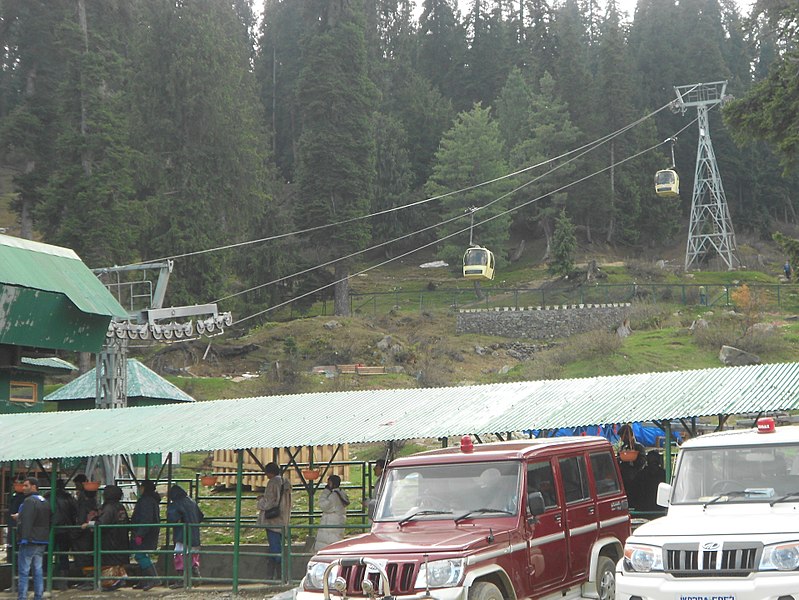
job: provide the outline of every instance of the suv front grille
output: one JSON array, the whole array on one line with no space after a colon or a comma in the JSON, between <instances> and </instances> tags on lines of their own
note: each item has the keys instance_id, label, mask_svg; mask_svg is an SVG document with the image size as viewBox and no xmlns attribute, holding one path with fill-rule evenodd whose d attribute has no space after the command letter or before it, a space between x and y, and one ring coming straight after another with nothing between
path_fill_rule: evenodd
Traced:
<instances>
[{"instance_id":1,"label":"suv front grille","mask_svg":"<svg viewBox=\"0 0 799 600\"><path fill-rule=\"evenodd\" d=\"M710 575L724 577L743 577L754 571L763 547L760 543L733 543L728 542L711 548L702 548L700 543L684 544L668 544L664 546L665 560L665 570L677 577L700 577Z\"/></svg>"},{"instance_id":2,"label":"suv front grille","mask_svg":"<svg viewBox=\"0 0 799 600\"><path fill-rule=\"evenodd\" d=\"M387 563L386 568L392 595L407 594L412 592L415 581L415 563ZM341 575L347 582L347 596L364 596L361 586L366 570L366 565L348 566L343 567ZM383 588L379 588L379 573L369 573L368 578L373 584L380 597Z\"/></svg>"}]
</instances>

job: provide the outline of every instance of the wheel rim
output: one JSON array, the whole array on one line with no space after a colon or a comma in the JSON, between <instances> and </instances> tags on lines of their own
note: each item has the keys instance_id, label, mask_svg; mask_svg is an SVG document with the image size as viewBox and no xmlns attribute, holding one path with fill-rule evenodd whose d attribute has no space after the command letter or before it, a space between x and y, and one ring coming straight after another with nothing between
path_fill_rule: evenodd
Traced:
<instances>
[{"instance_id":1,"label":"wheel rim","mask_svg":"<svg viewBox=\"0 0 799 600\"><path fill-rule=\"evenodd\" d=\"M600 600L615 600L615 574L611 571L605 571L602 575L599 587L599 596Z\"/></svg>"}]
</instances>

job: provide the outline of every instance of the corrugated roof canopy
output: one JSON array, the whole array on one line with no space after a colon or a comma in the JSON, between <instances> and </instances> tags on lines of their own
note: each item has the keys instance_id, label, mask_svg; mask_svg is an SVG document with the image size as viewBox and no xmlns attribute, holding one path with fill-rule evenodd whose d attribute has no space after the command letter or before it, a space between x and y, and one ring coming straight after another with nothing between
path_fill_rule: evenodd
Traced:
<instances>
[{"instance_id":1,"label":"corrugated roof canopy","mask_svg":"<svg viewBox=\"0 0 799 600\"><path fill-rule=\"evenodd\" d=\"M524 382L443 388L337 392L261 397L160 406L0 416L0 461L166 451L190 451L368 442L542 429L725 414L799 409L799 363L789 363L593 378Z\"/></svg>"}]
</instances>

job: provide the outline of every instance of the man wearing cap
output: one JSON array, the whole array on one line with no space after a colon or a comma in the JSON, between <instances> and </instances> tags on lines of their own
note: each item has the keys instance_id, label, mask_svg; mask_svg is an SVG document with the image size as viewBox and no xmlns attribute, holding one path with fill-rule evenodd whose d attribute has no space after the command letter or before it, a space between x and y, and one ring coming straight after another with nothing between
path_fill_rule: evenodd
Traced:
<instances>
[{"instance_id":1,"label":"man wearing cap","mask_svg":"<svg viewBox=\"0 0 799 600\"><path fill-rule=\"evenodd\" d=\"M17 533L19 545L18 556L18 600L25 600L27 596L29 575L32 567L34 584L34 600L42 600L44 591L43 568L43 556L48 544L50 527L51 511L47 501L38 492L38 482L36 478L30 477L23 481L23 492L25 498L18 512L13 515L17 522Z\"/></svg>"}]
</instances>

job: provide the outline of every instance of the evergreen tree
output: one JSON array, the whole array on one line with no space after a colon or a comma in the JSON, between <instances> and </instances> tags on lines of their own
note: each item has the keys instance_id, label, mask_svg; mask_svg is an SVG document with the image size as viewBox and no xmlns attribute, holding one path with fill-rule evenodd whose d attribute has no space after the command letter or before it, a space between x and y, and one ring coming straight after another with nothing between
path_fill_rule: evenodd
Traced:
<instances>
[{"instance_id":1,"label":"evergreen tree","mask_svg":"<svg viewBox=\"0 0 799 600\"><path fill-rule=\"evenodd\" d=\"M298 147L297 183L299 188L298 218L310 226L345 220L366 214L370 207L375 175L374 137L373 126L376 91L368 77L363 12L358 2L343 4L335 0L328 0L319 7L316 27L303 42L303 68L298 85L303 130ZM369 225L363 221L356 221L320 232L316 241L334 257L348 254L364 247L369 239ZM339 260L335 267L335 313L342 316L349 313L349 275L351 260Z\"/></svg>"},{"instance_id":2,"label":"evergreen tree","mask_svg":"<svg viewBox=\"0 0 799 600\"><path fill-rule=\"evenodd\" d=\"M574 261L577 245L577 243L574 226L566 213L565 209L562 209L555 223L552 248L552 256L548 268L549 272L554 275L565 276L569 275L574 269Z\"/></svg>"},{"instance_id":3,"label":"evergreen tree","mask_svg":"<svg viewBox=\"0 0 799 600\"><path fill-rule=\"evenodd\" d=\"M470 112L461 113L452 128L445 133L439 150L436 154L433 173L425 188L426 196L431 197L449 193L495 179L507 173L507 166L503 158L503 148L497 124L490 116L489 109L476 105ZM451 234L469 228L468 210L473 207L477 209L474 218L473 243L490 248L496 256L498 266L503 264L502 252L509 237L510 215L496 216L508 208L509 201L496 201L511 189L508 179L447 196L440 200L440 221L456 220L443 224L437 231L438 238L442 240L439 249L439 256L451 264L459 264L464 250L468 247L469 231L456 235Z\"/></svg>"},{"instance_id":4,"label":"evergreen tree","mask_svg":"<svg viewBox=\"0 0 799 600\"><path fill-rule=\"evenodd\" d=\"M529 105L527 121L523 129L522 139L510 152L510 167L515 170L550 161L533 171L528 171L519 177L517 183L524 186L514 194L514 204L528 204L514 213L514 226L529 234L534 224L540 225L544 232L547 244L546 259L551 249L553 219L571 196L569 192L558 191L571 182L575 169L575 164L563 158L556 162L551 160L574 148L581 132L570 121L567 105L556 95L554 79L546 72L539 82L540 92L532 94ZM544 175L538 182L534 180Z\"/></svg>"},{"instance_id":5,"label":"evergreen tree","mask_svg":"<svg viewBox=\"0 0 799 600\"><path fill-rule=\"evenodd\" d=\"M786 170L794 169L799 162L799 79L796 75L796 64L799 59L799 49L795 43L799 20L799 8L794 3L778 4L766 4L768 16L784 51L770 69L767 78L757 83L744 97L729 104L724 111L726 120L735 129L739 139L760 139L772 143L780 154L782 164Z\"/></svg>"},{"instance_id":6,"label":"evergreen tree","mask_svg":"<svg viewBox=\"0 0 799 600\"><path fill-rule=\"evenodd\" d=\"M504 86L494 104L499 127L507 154L531 134L529 125L530 121L530 110L532 103L532 91L525 80L520 69L515 66L509 74Z\"/></svg>"},{"instance_id":7,"label":"evergreen tree","mask_svg":"<svg viewBox=\"0 0 799 600\"><path fill-rule=\"evenodd\" d=\"M136 183L139 196L146 199L147 222L141 233L145 258L197 251L250 237L252 224L259 221L267 205L265 155L255 83L250 70L251 52L242 33L241 21L232 6L211 0L186 3L156 2L142 4L132 52L132 102L133 144L143 158L137 169ZM213 300L223 294L227 257L215 252L178 260L170 287L170 300L173 304ZM263 279L266 274L250 274Z\"/></svg>"},{"instance_id":8,"label":"evergreen tree","mask_svg":"<svg viewBox=\"0 0 799 600\"><path fill-rule=\"evenodd\" d=\"M451 126L454 114L451 102L443 97L439 91L420 75L401 66L392 73L392 80L383 95L384 110L398 119L406 133L407 139L407 148L414 177L413 188L420 188L428 179L432 171L433 158L444 132Z\"/></svg>"},{"instance_id":9,"label":"evergreen tree","mask_svg":"<svg viewBox=\"0 0 799 600\"><path fill-rule=\"evenodd\" d=\"M101 7L80 1L78 13L62 24L59 45L61 55L65 62L61 81L56 94L57 118L52 128L56 136L52 168L48 181L41 189L42 200L37 209L37 222L49 241L72 248L92 267L129 263L137 256L134 244L139 223L133 180L134 153L129 145L128 98L125 87L130 70L125 57L129 50L130 15L125 7Z\"/></svg>"},{"instance_id":10,"label":"evergreen tree","mask_svg":"<svg viewBox=\"0 0 799 600\"><path fill-rule=\"evenodd\" d=\"M271 139L271 151L284 181L294 180L295 151L301 130L299 115L300 111L296 94L296 86L302 66L300 42L305 30L302 9L304 2L293 0L266 0L260 32L259 51L255 60L255 72L260 88L262 102Z\"/></svg>"},{"instance_id":11,"label":"evergreen tree","mask_svg":"<svg viewBox=\"0 0 799 600\"><path fill-rule=\"evenodd\" d=\"M378 114L376 121L376 180L375 191L370 211L376 213L405 205L412 201L413 197L412 193L413 175L407 149L407 136L399 121L388 115ZM423 228L427 224L419 217L425 213L418 207L406 210L389 212L374 218L372 230L372 235L375 242L383 242ZM400 249L419 244L417 239L399 242ZM383 248L387 256L391 256L394 248L394 244Z\"/></svg>"},{"instance_id":12,"label":"evergreen tree","mask_svg":"<svg viewBox=\"0 0 799 600\"><path fill-rule=\"evenodd\" d=\"M58 33L64 22L73 17L74 5L66 0L51 2L40 0L7 0L0 5L0 30L2 37L2 67L0 71L0 118L0 149L3 163L12 169L16 196L11 206L19 216L21 238L33 239L34 214L43 197L43 189L53 168L57 114L57 94L64 72L64 59L59 44Z\"/></svg>"},{"instance_id":13,"label":"evergreen tree","mask_svg":"<svg viewBox=\"0 0 799 600\"><path fill-rule=\"evenodd\" d=\"M488 105L494 101L507 77L512 53L509 43L510 35L508 26L503 17L501 3L494 3L490 11L483 0L473 0L469 19L472 31L471 42L466 53L466 68L464 74L464 81L460 94L461 100L459 104L479 102Z\"/></svg>"},{"instance_id":14,"label":"evergreen tree","mask_svg":"<svg viewBox=\"0 0 799 600\"><path fill-rule=\"evenodd\" d=\"M466 108L457 102L461 99L458 89L463 80L463 62L466 49L465 37L456 17L457 8L453 0L423 0L421 16L419 20L417 54L415 64L417 71L433 84L445 98L455 99L457 108Z\"/></svg>"}]
</instances>

